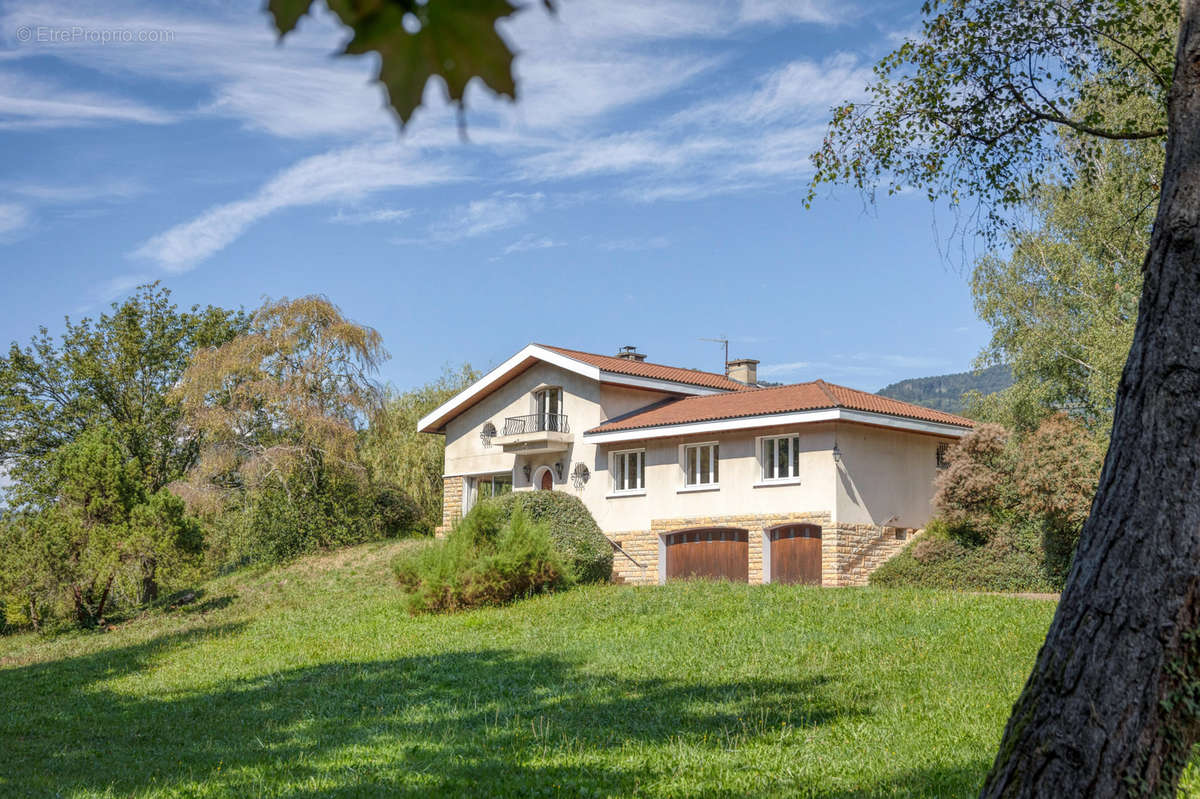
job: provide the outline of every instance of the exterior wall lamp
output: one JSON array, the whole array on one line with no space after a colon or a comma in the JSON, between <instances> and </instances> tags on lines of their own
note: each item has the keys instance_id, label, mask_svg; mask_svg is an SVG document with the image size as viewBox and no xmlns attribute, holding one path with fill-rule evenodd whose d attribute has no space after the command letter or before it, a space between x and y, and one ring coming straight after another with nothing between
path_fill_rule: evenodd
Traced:
<instances>
[{"instance_id":1,"label":"exterior wall lamp","mask_svg":"<svg viewBox=\"0 0 1200 799\"><path fill-rule=\"evenodd\" d=\"M563 478L563 463L561 461L554 463L554 468L557 477L560 482Z\"/></svg>"},{"instance_id":2,"label":"exterior wall lamp","mask_svg":"<svg viewBox=\"0 0 1200 799\"><path fill-rule=\"evenodd\" d=\"M842 454L838 446L836 440L832 450L832 456L833 460L836 464L840 464L842 461Z\"/></svg>"},{"instance_id":3,"label":"exterior wall lamp","mask_svg":"<svg viewBox=\"0 0 1200 799\"><path fill-rule=\"evenodd\" d=\"M526 482L529 482L531 478L531 474L532 470L531 465L526 464L522 467L522 471Z\"/></svg>"}]
</instances>

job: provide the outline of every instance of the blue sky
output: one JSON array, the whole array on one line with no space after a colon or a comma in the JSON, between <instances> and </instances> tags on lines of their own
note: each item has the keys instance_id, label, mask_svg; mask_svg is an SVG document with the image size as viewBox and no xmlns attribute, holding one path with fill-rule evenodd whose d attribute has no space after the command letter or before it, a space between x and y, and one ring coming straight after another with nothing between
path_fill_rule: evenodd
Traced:
<instances>
[{"instance_id":1,"label":"blue sky","mask_svg":"<svg viewBox=\"0 0 1200 799\"><path fill-rule=\"evenodd\" d=\"M180 302L255 307L263 298L325 293L354 319L379 329L392 356L380 376L400 387L426 382L448 364L496 365L530 340L607 353L632 343L656 361L719 370L721 348L700 338L728 336L732 355L759 358L761 376L781 382L824 379L872 391L896 379L967 369L986 339L957 258L945 258L947 225L918 194L887 198L871 209L853 191L824 191L810 211L802 203L830 106L859 94L875 61L917 25L918 0L876 4L815 0L604 0L564 0L557 20L534 5L501 28L517 50L521 97L514 106L474 87L468 92L468 142L463 142L438 85L403 136L382 103L371 57L332 57L347 34L325 15L303 19L299 31L277 46L266 16L239 3L140 4L116 2L7 3L0 15L0 254L5 287L0 341L26 340L41 323L58 330L63 316L94 315L142 281L161 280Z\"/></svg>"}]
</instances>

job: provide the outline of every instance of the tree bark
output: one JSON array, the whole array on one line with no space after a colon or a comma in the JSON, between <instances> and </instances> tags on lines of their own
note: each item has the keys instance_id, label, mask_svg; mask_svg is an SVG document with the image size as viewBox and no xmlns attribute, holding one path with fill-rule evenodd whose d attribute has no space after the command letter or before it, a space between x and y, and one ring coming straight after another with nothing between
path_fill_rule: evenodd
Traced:
<instances>
[{"instance_id":1,"label":"tree bark","mask_svg":"<svg viewBox=\"0 0 1200 799\"><path fill-rule=\"evenodd\" d=\"M1172 796L1200 728L1200 314L1200 0L1184 0L1169 107L1169 130L1159 207L1144 268L1145 279L1135 336L1118 392L1111 442L1090 516L1083 529L1076 557L1049 634L1006 728L997 757L980 797L1054 797Z\"/></svg>"},{"instance_id":2,"label":"tree bark","mask_svg":"<svg viewBox=\"0 0 1200 799\"><path fill-rule=\"evenodd\" d=\"M141 604L150 604L158 599L158 587L156 579L156 573L157 561L155 557L151 556L143 559L142 564L141 595L139 599Z\"/></svg>"},{"instance_id":3,"label":"tree bark","mask_svg":"<svg viewBox=\"0 0 1200 799\"><path fill-rule=\"evenodd\" d=\"M90 613L87 608L86 602L82 591L78 585L71 585L75 616L78 624L82 626L88 625L90 618Z\"/></svg>"},{"instance_id":4,"label":"tree bark","mask_svg":"<svg viewBox=\"0 0 1200 799\"><path fill-rule=\"evenodd\" d=\"M107 580L101 595L96 609L93 616L97 623L103 622L104 612L111 588L116 575L110 575Z\"/></svg>"}]
</instances>

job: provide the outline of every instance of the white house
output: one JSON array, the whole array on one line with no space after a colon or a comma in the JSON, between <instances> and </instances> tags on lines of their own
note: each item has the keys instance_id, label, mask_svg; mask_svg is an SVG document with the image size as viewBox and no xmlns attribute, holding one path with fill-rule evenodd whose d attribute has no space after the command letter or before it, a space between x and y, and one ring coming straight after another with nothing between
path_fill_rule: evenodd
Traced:
<instances>
[{"instance_id":1,"label":"white house","mask_svg":"<svg viewBox=\"0 0 1200 799\"><path fill-rule=\"evenodd\" d=\"M726 375L651 363L630 346L611 357L532 343L418 422L420 431L446 435L443 530L482 497L511 490L559 490L579 496L614 546L614 580L652 584L676 577L707 576L754 582L807 582L825 585L857 585L930 519L934 479L949 444L971 430L969 419L819 381L776 387L758 387L754 359L729 362Z\"/></svg>"}]
</instances>

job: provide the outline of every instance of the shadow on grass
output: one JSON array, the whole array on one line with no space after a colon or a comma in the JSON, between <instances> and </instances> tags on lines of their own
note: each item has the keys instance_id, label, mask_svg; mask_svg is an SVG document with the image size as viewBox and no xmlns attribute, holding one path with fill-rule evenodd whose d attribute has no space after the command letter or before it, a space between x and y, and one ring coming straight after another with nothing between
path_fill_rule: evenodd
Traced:
<instances>
[{"instance_id":1,"label":"shadow on grass","mask_svg":"<svg viewBox=\"0 0 1200 799\"><path fill-rule=\"evenodd\" d=\"M971 764L931 767L903 771L881 780L871 782L860 787L835 791L817 792L810 795L815 799L904 799L908 798L935 799L972 799L977 796L993 760L989 758L979 760Z\"/></svg>"},{"instance_id":2,"label":"shadow on grass","mask_svg":"<svg viewBox=\"0 0 1200 799\"><path fill-rule=\"evenodd\" d=\"M507 650L465 651L366 663L340 662L276 673L192 692L156 687L152 665L168 662L176 650L197 636L226 635L237 627L231 624L59 661L0 670L0 735L8 762L0 771L0 795L138 794L155 788L192 794L199 783L214 794L311 796L552 795L614 796L643 792L661 774L627 753L636 743L685 744L722 751L780 727L803 729L866 714L865 705L846 705L827 679L651 679L592 673L556 657L525 655ZM104 681L127 676L135 681L116 690Z\"/></svg>"}]
</instances>

